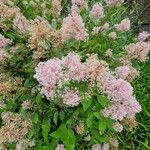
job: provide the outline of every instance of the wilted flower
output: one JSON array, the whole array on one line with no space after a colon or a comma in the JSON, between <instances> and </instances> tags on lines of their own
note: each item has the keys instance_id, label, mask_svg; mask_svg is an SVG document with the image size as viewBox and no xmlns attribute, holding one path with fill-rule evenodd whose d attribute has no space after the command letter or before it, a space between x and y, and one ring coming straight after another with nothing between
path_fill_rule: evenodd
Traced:
<instances>
[{"instance_id":1,"label":"wilted flower","mask_svg":"<svg viewBox=\"0 0 150 150\"><path fill-rule=\"evenodd\" d=\"M80 123L75 126L75 131L79 134L83 134L84 130L84 123Z\"/></svg>"},{"instance_id":2,"label":"wilted flower","mask_svg":"<svg viewBox=\"0 0 150 150\"><path fill-rule=\"evenodd\" d=\"M61 4L61 0L52 0L52 13L54 18L58 18L60 16L62 8Z\"/></svg>"},{"instance_id":3,"label":"wilted flower","mask_svg":"<svg viewBox=\"0 0 150 150\"><path fill-rule=\"evenodd\" d=\"M112 54L112 49L108 49L107 51L106 49L105 56L108 57L112 57L113 53Z\"/></svg>"},{"instance_id":4,"label":"wilted flower","mask_svg":"<svg viewBox=\"0 0 150 150\"><path fill-rule=\"evenodd\" d=\"M103 30L108 30L109 28L109 23L107 21L102 27Z\"/></svg>"}]
</instances>

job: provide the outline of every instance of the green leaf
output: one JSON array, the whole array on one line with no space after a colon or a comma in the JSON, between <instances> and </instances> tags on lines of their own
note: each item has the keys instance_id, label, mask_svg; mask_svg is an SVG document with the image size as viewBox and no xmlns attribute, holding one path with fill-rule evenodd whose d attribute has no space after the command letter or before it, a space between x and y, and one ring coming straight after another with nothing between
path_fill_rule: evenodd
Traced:
<instances>
[{"instance_id":1,"label":"green leaf","mask_svg":"<svg viewBox=\"0 0 150 150\"><path fill-rule=\"evenodd\" d=\"M36 102L39 106L41 104L42 100L42 94L40 93L38 93L36 97Z\"/></svg>"},{"instance_id":2,"label":"green leaf","mask_svg":"<svg viewBox=\"0 0 150 150\"><path fill-rule=\"evenodd\" d=\"M100 112L95 112L93 113L94 115L97 119L101 119Z\"/></svg>"},{"instance_id":3,"label":"green leaf","mask_svg":"<svg viewBox=\"0 0 150 150\"><path fill-rule=\"evenodd\" d=\"M39 118L37 113L33 113L32 118L32 122L36 124L38 123L38 120Z\"/></svg>"},{"instance_id":4,"label":"green leaf","mask_svg":"<svg viewBox=\"0 0 150 150\"><path fill-rule=\"evenodd\" d=\"M66 125L64 124L62 124L57 130L50 134L52 137L57 139L61 138L64 133L65 135L66 129Z\"/></svg>"},{"instance_id":5,"label":"green leaf","mask_svg":"<svg viewBox=\"0 0 150 150\"><path fill-rule=\"evenodd\" d=\"M42 125L42 133L44 140L48 145L49 142L48 137L50 129L50 119L46 119L46 121L45 119Z\"/></svg>"},{"instance_id":6,"label":"green leaf","mask_svg":"<svg viewBox=\"0 0 150 150\"><path fill-rule=\"evenodd\" d=\"M26 79L26 81L24 83L24 87L29 88L31 88L35 86L36 85L36 81L28 79Z\"/></svg>"},{"instance_id":7,"label":"green leaf","mask_svg":"<svg viewBox=\"0 0 150 150\"><path fill-rule=\"evenodd\" d=\"M67 132L69 139L70 143L73 145L75 145L76 138L73 130L71 129L66 130L69 132Z\"/></svg>"},{"instance_id":8,"label":"green leaf","mask_svg":"<svg viewBox=\"0 0 150 150\"><path fill-rule=\"evenodd\" d=\"M104 107L108 106L109 102L108 98L106 96L98 95L97 94L97 98L99 103L102 107Z\"/></svg>"},{"instance_id":9,"label":"green leaf","mask_svg":"<svg viewBox=\"0 0 150 150\"><path fill-rule=\"evenodd\" d=\"M99 122L99 126L98 126L100 134L100 135L104 134L105 130L106 130L107 122L106 123L105 119L101 119Z\"/></svg>"},{"instance_id":10,"label":"green leaf","mask_svg":"<svg viewBox=\"0 0 150 150\"><path fill-rule=\"evenodd\" d=\"M56 111L53 117L53 121L57 126L58 118L58 112Z\"/></svg>"},{"instance_id":11,"label":"green leaf","mask_svg":"<svg viewBox=\"0 0 150 150\"><path fill-rule=\"evenodd\" d=\"M92 104L92 100L90 99L86 99L81 102L83 106L83 110L86 111L90 106Z\"/></svg>"},{"instance_id":12,"label":"green leaf","mask_svg":"<svg viewBox=\"0 0 150 150\"><path fill-rule=\"evenodd\" d=\"M61 121L63 121L65 119L65 115L64 111L60 111L59 116Z\"/></svg>"},{"instance_id":13,"label":"green leaf","mask_svg":"<svg viewBox=\"0 0 150 150\"><path fill-rule=\"evenodd\" d=\"M92 126L93 118L94 118L93 114L90 114L87 119L86 122L88 128L90 128Z\"/></svg>"}]
</instances>

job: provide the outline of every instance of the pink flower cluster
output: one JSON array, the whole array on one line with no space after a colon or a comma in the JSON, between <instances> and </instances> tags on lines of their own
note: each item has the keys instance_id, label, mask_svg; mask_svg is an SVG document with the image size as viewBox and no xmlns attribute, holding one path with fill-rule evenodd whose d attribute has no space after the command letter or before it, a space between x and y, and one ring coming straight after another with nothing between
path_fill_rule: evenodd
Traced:
<instances>
[{"instance_id":1,"label":"pink flower cluster","mask_svg":"<svg viewBox=\"0 0 150 150\"><path fill-rule=\"evenodd\" d=\"M130 30L130 21L127 17L126 19L122 20L120 23L115 25L115 27L118 32L122 32Z\"/></svg>"},{"instance_id":2,"label":"pink flower cluster","mask_svg":"<svg viewBox=\"0 0 150 150\"><path fill-rule=\"evenodd\" d=\"M42 93L48 98L53 98L54 94L60 92L56 92L57 89L63 85L63 90L61 95L63 100L63 103L68 106L73 107L79 105L80 99L77 89L69 89L64 85L70 81L78 81L76 82L84 81L88 83L90 88L92 83L97 82L98 89L104 94L110 98L112 104L108 107L103 110L104 117L110 117L115 120L121 120L127 117L135 114L141 111L141 107L133 95L133 89L130 83L123 79L119 78L119 76L113 75L109 69L108 64L103 61L99 61L97 55L93 54L88 57L84 63L81 62L79 55L73 52L71 52L65 57L61 59L52 59L46 62L40 62L36 68L36 73L34 77L37 79L40 84ZM127 70L126 78L130 73L130 68L124 66L123 70ZM120 74L122 73L119 68L117 70Z\"/></svg>"},{"instance_id":3,"label":"pink flower cluster","mask_svg":"<svg viewBox=\"0 0 150 150\"><path fill-rule=\"evenodd\" d=\"M0 61L2 61L4 57L8 56L7 55L5 51L5 47L13 42L11 40L6 38L2 35L0 33Z\"/></svg>"},{"instance_id":4,"label":"pink flower cluster","mask_svg":"<svg viewBox=\"0 0 150 150\"><path fill-rule=\"evenodd\" d=\"M110 117L115 120L120 120L120 121L124 119L125 118L140 112L141 111L141 107L140 105L133 95L133 89L130 83L122 79L116 79L113 77L109 78L107 77L103 77L108 79L101 81L102 82L100 88L103 92L104 93L110 97L112 103L109 107L104 109L103 111L103 115L106 117Z\"/></svg>"},{"instance_id":5,"label":"pink flower cluster","mask_svg":"<svg viewBox=\"0 0 150 150\"><path fill-rule=\"evenodd\" d=\"M138 59L142 62L144 62L149 58L147 56L150 50L150 43L145 42L141 41L136 43L134 43L136 44L132 43L126 47L127 52L129 57L132 59Z\"/></svg>"},{"instance_id":6,"label":"pink flower cluster","mask_svg":"<svg viewBox=\"0 0 150 150\"><path fill-rule=\"evenodd\" d=\"M63 20L62 29L61 27L62 42L63 42L67 41L71 39L75 39L79 41L84 41L88 35L85 28L85 25L82 18L79 14L75 13L71 15L70 15Z\"/></svg>"},{"instance_id":7,"label":"pink flower cluster","mask_svg":"<svg viewBox=\"0 0 150 150\"><path fill-rule=\"evenodd\" d=\"M107 94L108 96L112 98L113 101L118 102L123 102L131 98L133 93L133 89L130 83L122 79L115 79L111 81L108 84L104 85L105 89L104 90Z\"/></svg>"},{"instance_id":8,"label":"pink flower cluster","mask_svg":"<svg viewBox=\"0 0 150 150\"><path fill-rule=\"evenodd\" d=\"M107 5L110 7L112 7L120 5L124 0L105 0Z\"/></svg>"},{"instance_id":9,"label":"pink flower cluster","mask_svg":"<svg viewBox=\"0 0 150 150\"><path fill-rule=\"evenodd\" d=\"M92 35L96 35L100 32L106 30L110 29L109 28L109 23L106 22L106 23L101 26L95 26L92 30Z\"/></svg>"},{"instance_id":10,"label":"pink flower cluster","mask_svg":"<svg viewBox=\"0 0 150 150\"><path fill-rule=\"evenodd\" d=\"M45 95L47 99L52 98L53 98L54 95L58 87L65 83L65 82L73 80L74 81L78 81L78 82L84 79L85 75L86 67L80 62L80 58L77 54L73 53L69 53L68 55L61 60L59 59L53 59L49 60L46 62L40 62L36 68L36 73L34 77L35 77L40 84L41 88L41 92ZM77 93L77 91L70 90L66 92L63 97L63 103L71 107L76 106L79 104L80 99Z\"/></svg>"},{"instance_id":11,"label":"pink flower cluster","mask_svg":"<svg viewBox=\"0 0 150 150\"><path fill-rule=\"evenodd\" d=\"M18 13L18 15L16 15L13 21L13 28L17 30L21 33L26 34L27 30L28 32L29 22L22 14Z\"/></svg>"},{"instance_id":12,"label":"pink flower cluster","mask_svg":"<svg viewBox=\"0 0 150 150\"><path fill-rule=\"evenodd\" d=\"M12 41L11 40L6 38L2 35L0 33L0 48L3 48L7 46L7 45L12 43Z\"/></svg>"},{"instance_id":13,"label":"pink flower cluster","mask_svg":"<svg viewBox=\"0 0 150 150\"><path fill-rule=\"evenodd\" d=\"M139 73L136 69L131 66L127 65L123 65L125 66L120 66L115 69L115 74L117 78L125 79L126 80L130 80L128 81L132 80L139 75Z\"/></svg>"},{"instance_id":14,"label":"pink flower cluster","mask_svg":"<svg viewBox=\"0 0 150 150\"><path fill-rule=\"evenodd\" d=\"M139 34L138 39L140 41L145 41L149 36L150 38L150 33L146 32L148 31L143 31L143 32Z\"/></svg>"},{"instance_id":15,"label":"pink flower cluster","mask_svg":"<svg viewBox=\"0 0 150 150\"><path fill-rule=\"evenodd\" d=\"M36 78L40 84L41 88L41 92L44 93L47 98L50 98L54 93L55 88L56 90L56 85L59 81L60 78L61 68L62 61L58 59L54 59L56 58L49 60L46 62L40 62L36 68L35 71L36 69L36 73L34 77L35 78Z\"/></svg>"},{"instance_id":16,"label":"pink flower cluster","mask_svg":"<svg viewBox=\"0 0 150 150\"><path fill-rule=\"evenodd\" d=\"M63 103L71 107L73 107L79 105L80 101L80 97L79 97L77 92L72 90L68 91L67 91L64 96L63 99Z\"/></svg>"},{"instance_id":17,"label":"pink flower cluster","mask_svg":"<svg viewBox=\"0 0 150 150\"><path fill-rule=\"evenodd\" d=\"M69 53L63 60L63 64L64 64L66 68L67 66L68 72L68 76L70 80L73 80L78 81L83 80L85 76L86 66L83 64L81 62L79 55L78 55L74 53Z\"/></svg>"},{"instance_id":18,"label":"pink flower cluster","mask_svg":"<svg viewBox=\"0 0 150 150\"><path fill-rule=\"evenodd\" d=\"M90 13L91 17L93 17L98 20L99 19L103 17L104 17L104 11L103 7L101 3L95 3L93 7L92 8L91 12Z\"/></svg>"}]
</instances>

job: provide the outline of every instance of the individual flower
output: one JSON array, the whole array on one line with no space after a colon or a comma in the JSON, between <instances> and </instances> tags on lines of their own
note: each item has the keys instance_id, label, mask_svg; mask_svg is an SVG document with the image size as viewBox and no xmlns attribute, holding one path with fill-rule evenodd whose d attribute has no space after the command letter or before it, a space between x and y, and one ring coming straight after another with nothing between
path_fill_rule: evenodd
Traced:
<instances>
[{"instance_id":1,"label":"individual flower","mask_svg":"<svg viewBox=\"0 0 150 150\"><path fill-rule=\"evenodd\" d=\"M57 150L66 150L64 145L62 144L58 144L56 148L54 149Z\"/></svg>"},{"instance_id":2,"label":"individual flower","mask_svg":"<svg viewBox=\"0 0 150 150\"><path fill-rule=\"evenodd\" d=\"M109 28L109 23L107 22L103 24L105 25L102 26L102 30L108 30Z\"/></svg>"},{"instance_id":3,"label":"individual flower","mask_svg":"<svg viewBox=\"0 0 150 150\"><path fill-rule=\"evenodd\" d=\"M101 28L102 27L94 27L92 30L92 35L96 35L100 32Z\"/></svg>"},{"instance_id":4,"label":"individual flower","mask_svg":"<svg viewBox=\"0 0 150 150\"><path fill-rule=\"evenodd\" d=\"M118 150L119 146L119 142L118 141L115 137L111 137L109 140L109 144L111 149L116 150Z\"/></svg>"},{"instance_id":5,"label":"individual flower","mask_svg":"<svg viewBox=\"0 0 150 150\"><path fill-rule=\"evenodd\" d=\"M123 130L123 126L118 122L114 124L113 127L116 132L122 132Z\"/></svg>"},{"instance_id":6,"label":"individual flower","mask_svg":"<svg viewBox=\"0 0 150 150\"><path fill-rule=\"evenodd\" d=\"M129 117L124 119L123 121L122 119L122 124L128 126L130 130L132 130L136 128L138 124L136 120L135 116L129 116Z\"/></svg>"},{"instance_id":7,"label":"individual flower","mask_svg":"<svg viewBox=\"0 0 150 150\"><path fill-rule=\"evenodd\" d=\"M31 101L27 100L23 101L22 105L21 105L23 109L27 110L32 108L32 104Z\"/></svg>"},{"instance_id":8,"label":"individual flower","mask_svg":"<svg viewBox=\"0 0 150 150\"><path fill-rule=\"evenodd\" d=\"M6 108L6 105L3 100L0 100L0 109L2 109Z\"/></svg>"},{"instance_id":9,"label":"individual flower","mask_svg":"<svg viewBox=\"0 0 150 150\"><path fill-rule=\"evenodd\" d=\"M85 136L84 139L86 141L90 141L91 139L91 138L90 134L89 134Z\"/></svg>"},{"instance_id":10,"label":"individual flower","mask_svg":"<svg viewBox=\"0 0 150 150\"><path fill-rule=\"evenodd\" d=\"M63 20L62 29L61 27L62 42L63 42L67 41L71 39L75 39L79 41L84 41L86 39L87 35L86 28L85 30L85 25L82 18L79 14L75 13L76 14L69 15Z\"/></svg>"},{"instance_id":11,"label":"individual flower","mask_svg":"<svg viewBox=\"0 0 150 150\"><path fill-rule=\"evenodd\" d=\"M104 11L103 7L101 3L95 3L93 7L92 8L91 12L90 13L91 17L93 17L98 20L99 19L103 17L104 17Z\"/></svg>"},{"instance_id":12,"label":"individual flower","mask_svg":"<svg viewBox=\"0 0 150 150\"><path fill-rule=\"evenodd\" d=\"M92 146L92 150L102 150L101 147L101 145L99 144L95 144Z\"/></svg>"},{"instance_id":13,"label":"individual flower","mask_svg":"<svg viewBox=\"0 0 150 150\"><path fill-rule=\"evenodd\" d=\"M130 20L127 18L123 20L118 24L115 24L115 27L118 32L124 32L130 30Z\"/></svg>"},{"instance_id":14,"label":"individual flower","mask_svg":"<svg viewBox=\"0 0 150 150\"><path fill-rule=\"evenodd\" d=\"M148 31L144 31L140 33L139 32L138 40L141 41L145 41L149 36L150 38L150 33L146 32Z\"/></svg>"},{"instance_id":15,"label":"individual flower","mask_svg":"<svg viewBox=\"0 0 150 150\"><path fill-rule=\"evenodd\" d=\"M80 102L80 97L79 97L77 92L78 91L70 90L66 92L63 97L63 103L68 106L73 107L78 106Z\"/></svg>"},{"instance_id":16,"label":"individual flower","mask_svg":"<svg viewBox=\"0 0 150 150\"><path fill-rule=\"evenodd\" d=\"M116 32L112 32L108 34L108 37L115 40L117 37L117 33Z\"/></svg>"},{"instance_id":17,"label":"individual flower","mask_svg":"<svg viewBox=\"0 0 150 150\"><path fill-rule=\"evenodd\" d=\"M107 49L104 55L107 57L112 57L113 53L112 54L112 49L108 49L108 51Z\"/></svg>"},{"instance_id":18,"label":"individual flower","mask_svg":"<svg viewBox=\"0 0 150 150\"><path fill-rule=\"evenodd\" d=\"M102 150L109 150L110 149L110 145L108 143L105 143L104 145L103 143Z\"/></svg>"},{"instance_id":19,"label":"individual flower","mask_svg":"<svg viewBox=\"0 0 150 150\"><path fill-rule=\"evenodd\" d=\"M83 134L84 130L84 123L80 123L75 126L75 131L79 134Z\"/></svg>"}]
</instances>

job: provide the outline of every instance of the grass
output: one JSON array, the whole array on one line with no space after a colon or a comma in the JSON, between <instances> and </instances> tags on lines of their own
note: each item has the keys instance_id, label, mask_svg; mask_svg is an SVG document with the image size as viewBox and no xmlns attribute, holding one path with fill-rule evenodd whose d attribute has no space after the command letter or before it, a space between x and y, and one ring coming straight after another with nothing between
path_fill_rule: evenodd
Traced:
<instances>
[{"instance_id":1,"label":"grass","mask_svg":"<svg viewBox=\"0 0 150 150\"><path fill-rule=\"evenodd\" d=\"M120 148L120 150L150 150L150 60L149 60L141 67L139 79L138 77L133 83L135 94L142 107L142 111L141 113L137 115L137 119L138 125L137 129L131 132L124 131L123 133L119 134Z\"/></svg>"}]
</instances>

